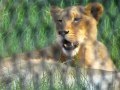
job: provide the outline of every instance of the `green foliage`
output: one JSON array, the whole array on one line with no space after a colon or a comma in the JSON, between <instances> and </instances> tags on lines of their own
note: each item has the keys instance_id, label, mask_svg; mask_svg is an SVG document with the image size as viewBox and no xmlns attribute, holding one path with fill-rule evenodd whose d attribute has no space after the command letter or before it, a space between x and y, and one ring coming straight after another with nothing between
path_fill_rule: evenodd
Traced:
<instances>
[{"instance_id":1,"label":"green foliage","mask_svg":"<svg viewBox=\"0 0 120 90\"><path fill-rule=\"evenodd\" d=\"M4 43L4 39L2 37L2 33L0 33L0 55L3 56L5 55L5 50Z\"/></svg>"},{"instance_id":2,"label":"green foliage","mask_svg":"<svg viewBox=\"0 0 120 90\"><path fill-rule=\"evenodd\" d=\"M110 0L112 1L106 0L34 0L36 1L28 0L1 0L0 3L0 49L0 56L4 57L7 56L18 53L33 50L36 48L41 48L46 46L50 44L54 41L55 35L55 28L52 21L49 10L51 5L57 5L55 6L65 7L75 5L85 5L90 2L94 2L96 1L100 2L104 5L105 9L103 16L98 25L99 30L98 31L98 39L104 43L107 47L113 60L119 69L120 67L120 21L120 11L119 7L120 7L116 0Z\"/></svg>"}]
</instances>

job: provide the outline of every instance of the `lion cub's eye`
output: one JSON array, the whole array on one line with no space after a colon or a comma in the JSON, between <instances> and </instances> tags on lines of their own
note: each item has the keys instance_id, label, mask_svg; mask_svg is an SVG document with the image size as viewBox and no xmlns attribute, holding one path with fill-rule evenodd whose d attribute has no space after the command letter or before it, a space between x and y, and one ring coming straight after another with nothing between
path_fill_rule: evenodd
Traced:
<instances>
[{"instance_id":1,"label":"lion cub's eye","mask_svg":"<svg viewBox=\"0 0 120 90\"><path fill-rule=\"evenodd\" d=\"M57 21L60 23L62 23L62 20L60 19Z\"/></svg>"},{"instance_id":2,"label":"lion cub's eye","mask_svg":"<svg viewBox=\"0 0 120 90\"><path fill-rule=\"evenodd\" d=\"M74 22L79 22L81 19L82 18L74 18Z\"/></svg>"}]
</instances>

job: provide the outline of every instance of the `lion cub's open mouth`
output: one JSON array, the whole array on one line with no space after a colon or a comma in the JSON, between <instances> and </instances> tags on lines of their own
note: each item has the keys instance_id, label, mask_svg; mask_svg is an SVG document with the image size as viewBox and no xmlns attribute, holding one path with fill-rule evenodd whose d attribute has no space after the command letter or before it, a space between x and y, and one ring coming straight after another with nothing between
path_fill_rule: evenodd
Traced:
<instances>
[{"instance_id":1,"label":"lion cub's open mouth","mask_svg":"<svg viewBox=\"0 0 120 90\"><path fill-rule=\"evenodd\" d=\"M77 46L78 48L79 43L78 45L78 42L73 43L65 39L61 42L63 42L63 46L65 50L74 50Z\"/></svg>"}]
</instances>

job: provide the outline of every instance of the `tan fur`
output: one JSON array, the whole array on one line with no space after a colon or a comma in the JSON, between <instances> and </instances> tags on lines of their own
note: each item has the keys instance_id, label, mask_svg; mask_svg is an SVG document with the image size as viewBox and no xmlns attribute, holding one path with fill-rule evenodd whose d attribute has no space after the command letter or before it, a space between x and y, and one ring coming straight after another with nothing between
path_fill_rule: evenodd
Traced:
<instances>
[{"instance_id":1,"label":"tan fur","mask_svg":"<svg viewBox=\"0 0 120 90\"><path fill-rule=\"evenodd\" d=\"M57 32L62 31L68 31L68 34L65 35L64 38L72 43L78 42L79 44L79 48L78 52L74 55L72 57L74 60L75 63L76 61L75 59L79 60L79 64L86 67L86 68L90 67L90 68L106 70L110 71L114 71L115 69L115 67L109 55L108 54L106 47L101 42L97 40L97 23L99 22L99 18L101 17L103 10L103 6L99 3L91 3L84 7L82 6L74 6L63 9L57 7L51 8L51 14L56 25ZM67 50L66 52L65 49L63 52L62 57L60 57L62 61L66 61L68 57L69 54L67 54ZM58 41L62 48L62 41L63 37L59 35L59 40ZM75 21L75 19L80 19L77 21ZM68 52L68 53L73 52L71 51L69 51Z\"/></svg>"}]
</instances>

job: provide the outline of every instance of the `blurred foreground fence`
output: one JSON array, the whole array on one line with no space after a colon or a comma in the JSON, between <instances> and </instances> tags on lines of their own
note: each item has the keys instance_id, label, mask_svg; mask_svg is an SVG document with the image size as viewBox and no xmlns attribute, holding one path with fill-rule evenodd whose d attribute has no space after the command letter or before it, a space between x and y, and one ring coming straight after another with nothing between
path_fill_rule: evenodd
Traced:
<instances>
[{"instance_id":1,"label":"blurred foreground fence","mask_svg":"<svg viewBox=\"0 0 120 90\"><path fill-rule=\"evenodd\" d=\"M47 44L48 46L53 40L54 42L54 27L50 14L49 10L51 5L57 5L55 6L65 7L75 5L86 5L90 2L94 2L96 1L102 3L105 9L105 11L102 18L99 23L98 38L104 43L105 43L109 50L113 60L119 69L120 67L120 13L120 1L118 0L0 0L0 56L3 57L22 52L27 51L34 50L34 49L43 47ZM120 90L120 73L116 72L109 72L100 70L86 69L78 67L71 67L68 65L47 61L35 60L26 60L26 61L19 58L14 57L14 58L6 60L0 60L0 90L85 90L85 88L88 90Z\"/></svg>"},{"instance_id":2,"label":"blurred foreground fence","mask_svg":"<svg viewBox=\"0 0 120 90\"><path fill-rule=\"evenodd\" d=\"M79 67L71 67L68 65L58 63L50 60L46 60L34 59L24 60L19 58L13 57L15 58L8 58L5 60L0 62L0 90L120 90L120 73L115 71L111 72L112 71L107 71L91 69L87 69Z\"/></svg>"}]
</instances>

